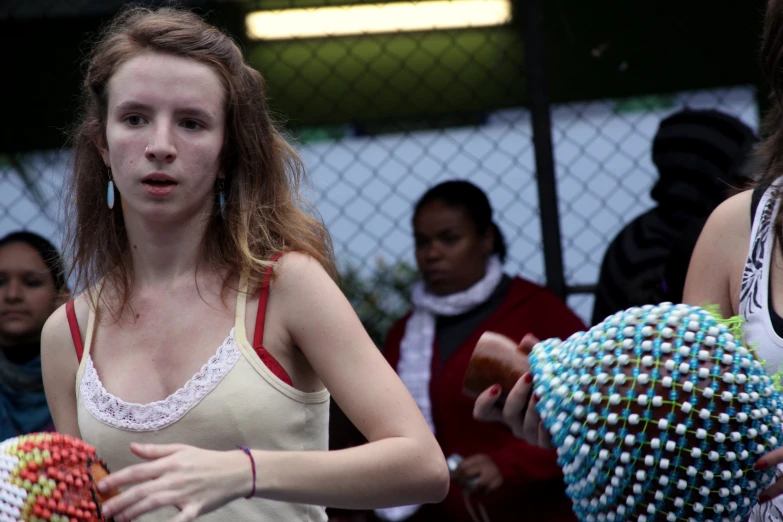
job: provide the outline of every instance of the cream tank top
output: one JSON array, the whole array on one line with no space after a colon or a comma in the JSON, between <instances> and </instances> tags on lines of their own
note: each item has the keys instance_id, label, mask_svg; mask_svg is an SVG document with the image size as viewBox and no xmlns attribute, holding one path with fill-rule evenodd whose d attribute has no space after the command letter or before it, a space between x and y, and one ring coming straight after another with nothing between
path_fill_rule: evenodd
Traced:
<instances>
[{"instance_id":1,"label":"cream tank top","mask_svg":"<svg viewBox=\"0 0 783 522\"><path fill-rule=\"evenodd\" d=\"M95 306L91 307L82 357L76 380L78 425L83 439L95 447L112 472L142 461L128 449L131 442L164 444L182 443L205 449L222 451L235 450L238 444L255 449L277 451L328 451L329 394L327 390L310 393L300 391L283 382L266 367L248 341L245 327L246 285L243 281L237 300L235 325L226 339L200 371L181 388L164 400L146 404L129 403L105 391L90 357L90 348L96 323ZM246 499L241 498L197 519L205 521L297 521L320 522L328 520L324 507L275 501L258 498ZM135 520L143 522L165 521L177 514L176 508L164 508Z\"/></svg>"}]
</instances>

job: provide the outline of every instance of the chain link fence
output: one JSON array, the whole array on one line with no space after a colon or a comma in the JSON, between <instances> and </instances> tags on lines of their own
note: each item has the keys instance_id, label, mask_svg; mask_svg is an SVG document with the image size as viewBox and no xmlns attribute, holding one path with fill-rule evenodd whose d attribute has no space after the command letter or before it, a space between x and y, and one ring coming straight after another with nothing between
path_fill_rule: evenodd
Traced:
<instances>
[{"instance_id":1,"label":"chain link fence","mask_svg":"<svg viewBox=\"0 0 783 522\"><path fill-rule=\"evenodd\" d=\"M529 114L525 109L508 109L488 115L485 121L478 125L362 136L347 127L342 136L326 135L301 139L298 148L309 169L311 181L307 191L333 236L336 252L348 291L377 342L381 339L392 318L405 311L408 285L415 279L411 215L416 199L430 186L451 178L469 179L487 192L510 249L505 269L545 285ZM553 135L566 283L570 286L594 285L607 244L626 223L652 206L649 191L658 176L650 158L651 142L661 118L684 107L721 109L757 129L758 113L754 88L741 87L635 100L614 100L558 105L552 108ZM58 218L62 180L67 168L68 151L50 151L9 156L0 167L0 235L24 227L60 241L62 232ZM569 304L588 322L592 307L592 295L586 293L569 295Z\"/></svg>"},{"instance_id":2,"label":"chain link fence","mask_svg":"<svg viewBox=\"0 0 783 522\"><path fill-rule=\"evenodd\" d=\"M452 178L469 179L487 192L509 247L506 270L545 285L541 227L529 111L521 107L523 46L515 28L505 26L442 31L295 39L245 43L248 58L267 78L271 105L295 138L312 180L306 191L332 234L345 289L377 343L393 320L406 311L408 290L415 277L411 215L414 202L431 185ZM657 176L650 158L651 143L660 119L684 107L715 108L736 116L756 130L759 124L756 91L751 85L727 88L553 105L551 115L566 285L584 290L568 297L569 304L587 323L593 306L589 288L596 282L603 253L612 238L624 225L653 205L648 193ZM0 235L16 229L30 229L59 242L62 237L59 203L69 152L65 150L0 155Z\"/></svg>"}]
</instances>

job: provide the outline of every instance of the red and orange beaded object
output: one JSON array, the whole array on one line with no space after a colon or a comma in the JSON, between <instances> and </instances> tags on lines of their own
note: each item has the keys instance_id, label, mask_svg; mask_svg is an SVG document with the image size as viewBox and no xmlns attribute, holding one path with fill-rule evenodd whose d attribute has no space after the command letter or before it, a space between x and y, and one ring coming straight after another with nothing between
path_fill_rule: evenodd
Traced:
<instances>
[{"instance_id":1,"label":"red and orange beaded object","mask_svg":"<svg viewBox=\"0 0 783 522\"><path fill-rule=\"evenodd\" d=\"M95 448L79 439L56 433L35 433L8 439L0 444L0 522L94 522L107 520L101 516L100 507L103 502L116 495L116 491L103 495L98 492L96 484L109 473L104 463L97 458Z\"/></svg>"}]
</instances>

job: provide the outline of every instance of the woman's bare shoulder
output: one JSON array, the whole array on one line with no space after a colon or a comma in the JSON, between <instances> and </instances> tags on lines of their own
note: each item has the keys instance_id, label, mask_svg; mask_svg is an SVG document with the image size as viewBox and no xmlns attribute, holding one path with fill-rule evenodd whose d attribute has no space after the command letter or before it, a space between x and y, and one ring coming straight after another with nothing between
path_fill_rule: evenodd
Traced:
<instances>
[{"instance_id":1,"label":"woman's bare shoulder","mask_svg":"<svg viewBox=\"0 0 783 522\"><path fill-rule=\"evenodd\" d=\"M280 257L274 269L275 277L274 282L279 287L298 287L303 284L307 284L332 282L331 278L321 264L314 258L302 252L294 251L286 253Z\"/></svg>"},{"instance_id":2,"label":"woman's bare shoulder","mask_svg":"<svg viewBox=\"0 0 783 522\"><path fill-rule=\"evenodd\" d=\"M726 200L715 209L708 219L699 237L690 262L684 293L684 302L699 305L706 303L719 304L722 313L728 316L737 313L739 289L743 270L749 247L751 231L750 209L752 196L752 191L745 191Z\"/></svg>"},{"instance_id":3,"label":"woman's bare shoulder","mask_svg":"<svg viewBox=\"0 0 783 522\"><path fill-rule=\"evenodd\" d=\"M752 191L749 190L738 194L724 201L710 215L699 238L699 243L703 243L709 246L710 250L717 251L722 251L744 261L746 256L749 244L751 232L751 207Z\"/></svg>"},{"instance_id":4,"label":"woman's bare shoulder","mask_svg":"<svg viewBox=\"0 0 783 522\"><path fill-rule=\"evenodd\" d=\"M41 336L41 345L42 355L46 356L45 352L51 350L59 350L62 345L72 345L73 340L67 312L67 303L57 308L44 325ZM89 295L85 292L72 299L75 313L80 332L83 339L86 330L90 311L90 300Z\"/></svg>"}]
</instances>

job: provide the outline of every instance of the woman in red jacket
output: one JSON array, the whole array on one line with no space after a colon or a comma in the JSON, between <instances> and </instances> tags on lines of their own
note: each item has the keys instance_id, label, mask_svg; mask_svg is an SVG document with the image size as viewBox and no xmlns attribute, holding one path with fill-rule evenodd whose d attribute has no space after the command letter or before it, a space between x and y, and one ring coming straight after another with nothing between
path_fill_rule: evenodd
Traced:
<instances>
[{"instance_id":1,"label":"woman in red jacket","mask_svg":"<svg viewBox=\"0 0 783 522\"><path fill-rule=\"evenodd\" d=\"M441 504L379 510L376 514L382 519L435 522L574 521L553 450L539 448L517 439L501 425L478 422L472 418L473 400L462 394L462 383L472 351L482 333L488 330L519 340L529 332L540 338L565 337L585 327L559 298L544 288L518 277L511 277L503 273L502 265L506 252L503 236L492 220L492 208L482 190L467 181L449 181L433 187L416 204L413 219L416 258L423 280L413 291L414 310L394 325L388 334L384 354L413 395L433 430L446 456L459 455L463 459L456 468L448 498Z\"/></svg>"}]
</instances>

